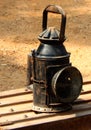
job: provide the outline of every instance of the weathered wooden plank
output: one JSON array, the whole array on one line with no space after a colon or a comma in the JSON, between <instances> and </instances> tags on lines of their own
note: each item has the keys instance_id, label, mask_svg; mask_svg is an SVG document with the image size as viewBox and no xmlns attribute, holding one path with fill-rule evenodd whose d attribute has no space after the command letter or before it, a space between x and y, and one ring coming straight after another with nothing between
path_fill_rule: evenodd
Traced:
<instances>
[{"instance_id":1,"label":"weathered wooden plank","mask_svg":"<svg viewBox=\"0 0 91 130\"><path fill-rule=\"evenodd\" d=\"M23 95L28 93L32 93L33 92L29 89L25 88L21 88L19 89L12 90L6 91L4 91L0 92L0 100L2 98L11 97L21 95Z\"/></svg>"},{"instance_id":2,"label":"weathered wooden plank","mask_svg":"<svg viewBox=\"0 0 91 130\"><path fill-rule=\"evenodd\" d=\"M61 124L61 120L62 121L66 122L64 121L69 120L72 122L73 119L75 118L79 118L89 115L91 116L91 110L87 111L89 112L80 112L76 114L76 113L70 115L69 113L68 116L66 112L63 116L63 113L53 114L43 114L39 116L38 115L36 119L35 116L33 120L33 117L31 118L26 119L17 121L18 122L9 122L10 124L2 128L10 130L12 127L12 129L16 129L17 127L17 129L25 127L29 127L30 128L35 125L36 127L36 125L40 125L41 127L42 124L46 124L51 123L51 125L56 122L59 121L60 121Z\"/></svg>"},{"instance_id":3,"label":"weathered wooden plank","mask_svg":"<svg viewBox=\"0 0 91 130\"><path fill-rule=\"evenodd\" d=\"M23 103L30 102L34 99L31 98L33 97L32 94L28 93L23 95L14 96L10 97L12 96L5 98L1 98L0 101L0 107L8 106L13 105L19 104Z\"/></svg>"},{"instance_id":4,"label":"weathered wooden plank","mask_svg":"<svg viewBox=\"0 0 91 130\"><path fill-rule=\"evenodd\" d=\"M12 114L1 117L0 120L1 124L5 123L5 121L6 123L8 118L8 121L13 123L13 124L18 122L27 121L25 120L29 121L27 120L33 120L35 119L37 123L37 120L41 118L43 122L43 119L48 120L49 120L49 117L53 117L55 118L50 120L55 120L59 119L57 120L61 119L60 120L77 117L86 115L87 114L91 114L91 104L87 105L88 104L84 104L88 106L84 107L83 103L82 105L74 106L73 105L73 109L69 111L60 113L55 114L57 113L50 113L52 114L45 113L37 114L32 111L28 111L27 113L27 111L19 112L18 114L16 113L12 113ZM12 117L13 115L13 119Z\"/></svg>"},{"instance_id":5,"label":"weathered wooden plank","mask_svg":"<svg viewBox=\"0 0 91 130\"><path fill-rule=\"evenodd\" d=\"M4 107L0 108L0 117L10 115L21 113L26 112L30 112L32 107L32 103L28 102L25 102L27 103L15 105L9 106Z\"/></svg>"},{"instance_id":6,"label":"weathered wooden plank","mask_svg":"<svg viewBox=\"0 0 91 130\"><path fill-rule=\"evenodd\" d=\"M38 114L32 111L32 107L33 99L32 91L30 90L25 91L24 89L14 90L8 91L8 95L7 92L2 92L0 100L0 124L2 129L4 130L9 129L7 130L14 129L20 129L31 128L31 130L37 127L39 130L43 128L37 126L43 126L44 129L44 125L46 129L47 129L54 124L56 125L56 122L60 127L62 123L65 124L64 122L68 122L69 120L68 126L74 119L74 122L83 120L83 122L84 122L83 118L85 117L87 121L88 117L87 119L88 116L90 120L91 118L91 91L90 89L91 85L86 84L83 86L83 90L81 94L77 100L73 103L72 110L66 111L68 112L54 113L42 113ZM60 130L58 126L54 126L55 128L58 127L58 130ZM50 124L46 127L45 125ZM10 92L10 97L9 95ZM75 123L74 124L75 126ZM65 125L64 126L65 128Z\"/></svg>"},{"instance_id":7,"label":"weathered wooden plank","mask_svg":"<svg viewBox=\"0 0 91 130\"><path fill-rule=\"evenodd\" d=\"M89 84L89 82L91 82L91 81L84 82L83 88L81 94L85 94L85 93L91 93L91 85ZM88 83L88 84L87 84Z\"/></svg>"}]
</instances>

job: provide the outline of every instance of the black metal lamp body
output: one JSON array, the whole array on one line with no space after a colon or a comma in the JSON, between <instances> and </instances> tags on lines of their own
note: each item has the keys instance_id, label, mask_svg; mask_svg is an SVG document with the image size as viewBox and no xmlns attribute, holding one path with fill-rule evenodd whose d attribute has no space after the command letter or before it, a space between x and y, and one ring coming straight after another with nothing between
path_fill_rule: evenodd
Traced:
<instances>
[{"instance_id":1,"label":"black metal lamp body","mask_svg":"<svg viewBox=\"0 0 91 130\"><path fill-rule=\"evenodd\" d=\"M45 112L58 112L67 110L71 108L71 105L70 105L79 95L81 91L82 87L82 78L81 74L78 69L72 66L69 59L70 57L70 53L67 52L63 44L63 43L65 40L65 33L66 17L65 13L61 7L56 5L50 5L46 7L43 12L43 24L42 29L43 27L43 32L39 35L38 39L40 40L40 44L37 50L32 51L32 52L29 56L29 62L32 61L30 62L28 70L31 70L29 69L31 66L32 70L32 74L28 73L31 75L29 78L32 76L33 78L33 109L34 111ZM62 18L61 24L60 31L59 31L53 27L51 27L47 28L47 18L48 12L54 13L61 14Z\"/></svg>"}]
</instances>

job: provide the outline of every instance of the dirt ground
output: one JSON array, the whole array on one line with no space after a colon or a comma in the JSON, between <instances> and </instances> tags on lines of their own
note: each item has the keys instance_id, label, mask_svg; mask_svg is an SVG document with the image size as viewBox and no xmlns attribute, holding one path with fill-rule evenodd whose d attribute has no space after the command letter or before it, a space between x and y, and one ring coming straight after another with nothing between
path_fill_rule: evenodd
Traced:
<instances>
[{"instance_id":1,"label":"dirt ground","mask_svg":"<svg viewBox=\"0 0 91 130\"><path fill-rule=\"evenodd\" d=\"M35 49L39 46L39 42L37 38L38 36L41 32L42 28L41 29L42 21L42 12L45 7L49 4L54 4L62 6L62 7L65 11L67 15L66 34L67 39L64 43L65 46L68 52L72 53L71 54L70 60L74 66L78 68L82 74L84 82L88 80L91 81L91 28L91 0L49 0L38 0L40 1L32 0L0 0L0 89L1 91L18 88L25 87L27 86L26 74L27 68L27 55L30 53L31 49ZM60 23L60 19L59 15L55 14L56 15L49 14L48 21L48 26L55 26L59 27Z\"/></svg>"}]
</instances>

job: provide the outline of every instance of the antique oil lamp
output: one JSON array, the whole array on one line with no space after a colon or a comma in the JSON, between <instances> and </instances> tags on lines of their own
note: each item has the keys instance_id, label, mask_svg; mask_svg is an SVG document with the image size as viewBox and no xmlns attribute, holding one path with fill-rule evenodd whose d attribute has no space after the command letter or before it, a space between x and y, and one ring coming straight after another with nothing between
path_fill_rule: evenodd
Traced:
<instances>
[{"instance_id":1,"label":"antique oil lamp","mask_svg":"<svg viewBox=\"0 0 91 130\"><path fill-rule=\"evenodd\" d=\"M43 14L43 18L42 27L43 31L38 37L40 44L38 48L30 53L28 57L28 79L30 84L31 82L31 77L32 79L33 85L32 83L33 89L33 110L39 112L59 112L68 110L72 108L72 102L74 102L80 94L82 87L83 82L82 80L82 76L79 70L71 64L69 59L70 57L70 53L67 52L65 46L64 48L63 42L66 40L65 35L66 19L66 15L64 11L60 6L56 5L49 5L44 9ZM61 20L60 31L59 31L54 27L47 27L48 12L49 13L53 13L60 14L61 16Z\"/></svg>"}]
</instances>

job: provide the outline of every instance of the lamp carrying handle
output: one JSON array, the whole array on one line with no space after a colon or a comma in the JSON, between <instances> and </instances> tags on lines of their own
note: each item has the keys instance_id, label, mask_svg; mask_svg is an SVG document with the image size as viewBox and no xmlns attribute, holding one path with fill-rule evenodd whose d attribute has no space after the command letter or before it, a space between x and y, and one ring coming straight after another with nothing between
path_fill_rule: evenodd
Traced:
<instances>
[{"instance_id":1,"label":"lamp carrying handle","mask_svg":"<svg viewBox=\"0 0 91 130\"><path fill-rule=\"evenodd\" d=\"M48 12L59 14L63 15L62 16L62 19L60 27L60 31L59 40L63 42L65 39L65 33L66 19L66 15L64 11L60 6L56 5L49 5L44 9L43 13L43 17L42 28L43 32L46 28L47 30L47 18Z\"/></svg>"}]
</instances>

